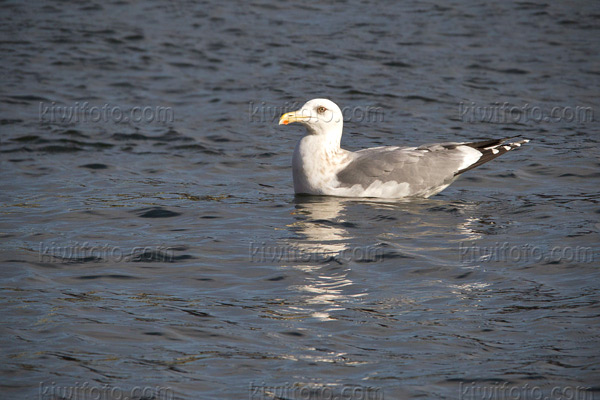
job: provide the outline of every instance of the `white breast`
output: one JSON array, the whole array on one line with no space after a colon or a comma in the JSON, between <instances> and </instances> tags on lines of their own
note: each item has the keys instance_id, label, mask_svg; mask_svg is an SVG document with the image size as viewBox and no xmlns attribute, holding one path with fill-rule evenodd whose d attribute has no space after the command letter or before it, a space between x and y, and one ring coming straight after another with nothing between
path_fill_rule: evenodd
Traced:
<instances>
[{"instance_id":1,"label":"white breast","mask_svg":"<svg viewBox=\"0 0 600 400\"><path fill-rule=\"evenodd\" d=\"M335 190L339 183L336 177L337 173L348 164L351 158L350 153L343 149L331 150L331 147L324 145L322 137L315 135L307 135L298 142L294 151L292 163L293 171L294 189L296 193L301 193L319 195L334 195Z\"/></svg>"}]
</instances>

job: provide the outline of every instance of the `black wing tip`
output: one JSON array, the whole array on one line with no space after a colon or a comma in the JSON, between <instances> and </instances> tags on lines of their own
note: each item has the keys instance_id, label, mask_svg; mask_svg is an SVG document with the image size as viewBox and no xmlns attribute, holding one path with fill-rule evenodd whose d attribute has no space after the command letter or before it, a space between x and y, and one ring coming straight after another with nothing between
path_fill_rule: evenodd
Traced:
<instances>
[{"instance_id":1,"label":"black wing tip","mask_svg":"<svg viewBox=\"0 0 600 400\"><path fill-rule=\"evenodd\" d=\"M520 135L511 136L497 139L487 139L482 141L463 143L463 145L471 147L479 150L484 149L491 148L502 144L509 140L522 137ZM530 141L530 139L523 139L517 143L526 143Z\"/></svg>"},{"instance_id":2,"label":"black wing tip","mask_svg":"<svg viewBox=\"0 0 600 400\"><path fill-rule=\"evenodd\" d=\"M461 170L457 171L454 175L456 176L477 167L494 159L516 148L531 141L531 139L524 139L510 143L504 143L508 140L520 137L520 135L509 137L499 139L494 139L480 142L466 143L465 145L474 148L482 153L482 155L477 162Z\"/></svg>"}]
</instances>

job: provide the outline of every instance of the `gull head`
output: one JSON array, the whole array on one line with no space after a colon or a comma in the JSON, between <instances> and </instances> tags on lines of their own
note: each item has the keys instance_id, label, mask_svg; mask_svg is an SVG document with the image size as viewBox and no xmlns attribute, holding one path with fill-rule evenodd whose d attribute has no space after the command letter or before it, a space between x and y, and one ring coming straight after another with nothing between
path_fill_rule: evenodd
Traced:
<instances>
[{"instance_id":1,"label":"gull head","mask_svg":"<svg viewBox=\"0 0 600 400\"><path fill-rule=\"evenodd\" d=\"M343 114L339 107L332 101L325 99L312 99L304 104L299 110L282 115L279 121L279 125L285 125L296 122L303 124L307 129L309 134L325 135L329 135L333 133L337 134L341 134L343 123Z\"/></svg>"}]
</instances>

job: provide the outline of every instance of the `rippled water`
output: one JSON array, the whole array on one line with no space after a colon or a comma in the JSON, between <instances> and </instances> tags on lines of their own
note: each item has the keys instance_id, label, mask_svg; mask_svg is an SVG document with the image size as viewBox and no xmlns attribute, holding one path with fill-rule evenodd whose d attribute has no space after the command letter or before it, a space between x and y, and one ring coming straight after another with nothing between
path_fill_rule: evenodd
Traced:
<instances>
[{"instance_id":1,"label":"rippled water","mask_svg":"<svg viewBox=\"0 0 600 400\"><path fill-rule=\"evenodd\" d=\"M485 398L486 393L514 388L525 398L536 398L534 387L555 398L598 398L599 359L600 161L598 156L600 100L599 3L508 2L485 5L467 1L382 3L351 1L305 3L265 1L259 2L3 2L2 22L0 171L2 216L1 322L2 391L7 398L124 398L230 399L315 398ZM440 195L416 202L390 202L294 196L291 181L291 152L303 128L276 126L278 114L315 97L326 97L351 110L377 109L375 120L349 113L342 145L351 149L387 144L405 145L517 135L532 139L531 144L466 174ZM596 119L536 120L537 114L514 113L518 120L485 122L475 115L480 106L502 107L519 107L591 109ZM99 115L103 106L138 120L122 121L119 114Z\"/></svg>"}]
</instances>

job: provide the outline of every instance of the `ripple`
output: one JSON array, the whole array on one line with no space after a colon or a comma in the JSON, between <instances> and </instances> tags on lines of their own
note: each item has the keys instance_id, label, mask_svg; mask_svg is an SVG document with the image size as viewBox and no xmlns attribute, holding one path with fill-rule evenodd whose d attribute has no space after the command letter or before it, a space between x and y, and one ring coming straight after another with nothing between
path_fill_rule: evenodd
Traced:
<instances>
[{"instance_id":1,"label":"ripple","mask_svg":"<svg viewBox=\"0 0 600 400\"><path fill-rule=\"evenodd\" d=\"M138 216L142 218L168 218L175 217L181 215L181 213L176 212L168 210L161 207L152 207L154 208L149 208L137 210Z\"/></svg>"}]
</instances>

